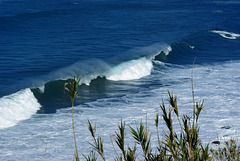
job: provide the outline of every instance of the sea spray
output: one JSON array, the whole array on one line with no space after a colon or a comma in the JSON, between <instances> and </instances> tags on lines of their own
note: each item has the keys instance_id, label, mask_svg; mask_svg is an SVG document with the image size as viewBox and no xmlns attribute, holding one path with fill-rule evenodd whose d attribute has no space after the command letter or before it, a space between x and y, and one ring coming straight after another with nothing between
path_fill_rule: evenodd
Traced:
<instances>
[{"instance_id":1,"label":"sea spray","mask_svg":"<svg viewBox=\"0 0 240 161\"><path fill-rule=\"evenodd\" d=\"M38 111L41 106L38 102L29 88L28 89L22 90L16 93L0 98L0 120L1 124L0 125L0 129L7 128L15 125L20 121L28 119L34 114Z\"/></svg>"},{"instance_id":2,"label":"sea spray","mask_svg":"<svg viewBox=\"0 0 240 161\"><path fill-rule=\"evenodd\" d=\"M165 56L167 56L172 50L171 46L161 43L156 43L149 46L141 48L138 49L139 52L143 52L145 56L142 57L137 59L132 60L125 62L113 67L106 75L106 78L110 80L117 81L126 80L130 80L139 79L146 76L150 75L153 67L153 62L154 58L162 52L164 52Z\"/></svg>"},{"instance_id":3,"label":"sea spray","mask_svg":"<svg viewBox=\"0 0 240 161\"><path fill-rule=\"evenodd\" d=\"M125 80L129 80L138 79L151 74L151 70L153 66L152 61L147 59L148 58L139 58L141 59L133 60L129 61L121 64L112 68L107 75L107 79L115 81Z\"/></svg>"}]
</instances>

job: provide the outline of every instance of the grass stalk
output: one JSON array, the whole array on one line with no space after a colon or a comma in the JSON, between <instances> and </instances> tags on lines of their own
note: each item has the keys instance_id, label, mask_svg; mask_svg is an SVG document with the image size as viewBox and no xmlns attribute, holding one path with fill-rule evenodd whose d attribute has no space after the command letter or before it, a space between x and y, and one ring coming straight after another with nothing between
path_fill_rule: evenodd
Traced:
<instances>
[{"instance_id":1,"label":"grass stalk","mask_svg":"<svg viewBox=\"0 0 240 161\"><path fill-rule=\"evenodd\" d=\"M96 123L94 127L92 127L92 125L90 121L88 119L88 128L93 138L94 142L95 143L90 143L89 141L89 143L93 148L101 157L103 161L107 160L105 158L104 151L103 142L102 138L98 136L96 139Z\"/></svg>"},{"instance_id":2,"label":"grass stalk","mask_svg":"<svg viewBox=\"0 0 240 161\"><path fill-rule=\"evenodd\" d=\"M81 78L78 73L77 77L74 76L76 75L74 75L72 80L67 83L65 83L64 87L67 92L68 90L68 94L69 93L72 105L72 126L74 139L75 149L75 157L76 161L79 161L79 158L77 146L75 133L74 118L74 103L75 99L78 95L78 88Z\"/></svg>"},{"instance_id":3,"label":"grass stalk","mask_svg":"<svg viewBox=\"0 0 240 161\"><path fill-rule=\"evenodd\" d=\"M195 57L193 62L191 76L191 83L192 91L193 105L193 127L194 127L195 113L195 102L194 89L193 75L193 71L196 58L197 57Z\"/></svg>"}]
</instances>

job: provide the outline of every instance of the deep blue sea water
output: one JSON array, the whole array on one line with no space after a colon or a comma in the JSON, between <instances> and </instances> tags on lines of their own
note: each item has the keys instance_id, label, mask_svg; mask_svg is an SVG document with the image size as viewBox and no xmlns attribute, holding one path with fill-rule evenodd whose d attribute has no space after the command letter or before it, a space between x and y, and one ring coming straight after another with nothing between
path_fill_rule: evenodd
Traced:
<instances>
[{"instance_id":1,"label":"deep blue sea water","mask_svg":"<svg viewBox=\"0 0 240 161\"><path fill-rule=\"evenodd\" d=\"M191 79L192 65L195 59L194 70L194 84L196 100L204 99L206 104L205 111L200 122L202 131L201 135L203 142L207 143L217 139L221 141L233 137L239 137L240 123L240 0L225 1L221 0L217 1L207 0L200 1L158 0L141 1L97 0L0 0L0 160L70 160L74 155L71 125L71 105L70 100L64 91L64 84L71 78L79 72L82 77L79 89L79 97L75 103L77 135L81 153L87 154L91 149L86 141L90 141L90 136L87 130L87 118L97 123L100 132L104 137L108 161L114 159L110 138L122 118L128 125L134 125L146 116L146 112L149 116L149 128L155 128L151 123L156 113L160 112L159 105L162 99L166 99L168 90L178 95L182 113L191 113ZM224 127L229 125L230 129L224 129ZM161 128L165 130L163 122Z\"/></svg>"}]
</instances>

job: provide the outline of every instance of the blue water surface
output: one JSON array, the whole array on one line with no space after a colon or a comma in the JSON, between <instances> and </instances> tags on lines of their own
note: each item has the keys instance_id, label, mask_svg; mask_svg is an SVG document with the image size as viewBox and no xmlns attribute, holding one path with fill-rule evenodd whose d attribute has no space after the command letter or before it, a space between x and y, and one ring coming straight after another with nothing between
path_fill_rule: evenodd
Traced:
<instances>
[{"instance_id":1,"label":"blue water surface","mask_svg":"<svg viewBox=\"0 0 240 161\"><path fill-rule=\"evenodd\" d=\"M239 1L181 1L177 0L163 1L156 0L146 1L120 1L116 0L112 1L104 0L93 1L77 0L54 0L50 1L46 0L17 0L13 1L1 0L0 5L0 82L0 97L8 95L27 88L31 88L37 98L40 94L36 92L36 88L52 83L51 91L59 89L56 80L70 78L79 71L84 76L93 74L105 77L103 73L119 64L144 57L155 56L155 60L167 63L184 65L192 64L196 57L196 63L204 64L219 63L234 60L239 60L240 47L239 42L239 38L235 39L227 39L211 31L226 31L230 33L239 33L240 19L240 5ZM120 94L128 93L133 88L124 82L119 82L122 88ZM163 44L171 47L170 54L162 53L156 54L156 50L161 50ZM42 103L47 102L49 108L54 100L46 101L47 98L54 98L58 96L53 94L48 95L44 99L38 98ZM100 98L110 96L101 90L94 91L101 94L95 98ZM149 83L142 82L135 88L148 87ZM104 79L107 87L117 83L109 81ZM88 95L87 100L93 98L89 88L87 91ZM109 91L113 97L116 92L113 88ZM153 81L151 85L159 84ZM84 87L90 88L95 90L95 87ZM100 79L97 83L103 83Z\"/></svg>"}]
</instances>

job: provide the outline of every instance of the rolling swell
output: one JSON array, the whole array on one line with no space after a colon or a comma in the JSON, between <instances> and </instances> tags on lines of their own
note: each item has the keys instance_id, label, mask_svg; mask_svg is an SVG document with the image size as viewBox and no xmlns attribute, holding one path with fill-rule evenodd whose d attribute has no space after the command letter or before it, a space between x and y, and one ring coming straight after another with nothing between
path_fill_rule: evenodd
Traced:
<instances>
[{"instance_id":1,"label":"rolling swell","mask_svg":"<svg viewBox=\"0 0 240 161\"><path fill-rule=\"evenodd\" d=\"M37 112L40 113L55 113L57 109L71 106L69 96L64 91L64 84L69 81L71 77L79 71L82 76L82 81L79 90L79 99L76 100L76 105L97 100L102 98L117 97L132 93L138 92L140 88L148 88L152 83L139 78L142 78L152 74L152 70L156 70L154 61L159 61L165 63L186 65L184 64L192 64L195 57L198 64L212 63L216 63L233 60L239 60L239 48L235 48L239 42L239 37L237 33L229 32L218 29L212 29L214 30L202 31L190 35L180 41L174 42L169 46L157 43L147 47L136 50L135 58L123 62L116 65L111 65L99 60L94 60L83 63L80 61L70 66L52 73L45 80L42 86L36 86L31 88L27 88L8 96L5 96L0 99L1 105L4 105L0 109L5 114L0 116L1 122L5 122L4 128L16 125L19 121L27 119ZM228 52L229 48L233 51L230 53ZM16 113L13 115L9 115L12 113ZM11 116L7 118L4 116Z\"/></svg>"},{"instance_id":2,"label":"rolling swell","mask_svg":"<svg viewBox=\"0 0 240 161\"><path fill-rule=\"evenodd\" d=\"M34 95L43 107L37 112L42 113L54 113L58 108L62 108L71 106L69 97L64 90L64 84L70 81L72 76L80 69L81 83L79 89L79 97L81 98L76 100L76 105L97 100L98 99L112 97L116 97L124 95L128 93L135 92L141 87L146 86L146 82L143 82L139 79L149 75L150 75L153 68L153 63L152 61L155 56L161 52L168 53L172 50L169 46L157 43L145 48L138 49L138 53L140 51L145 53L145 56L137 59L127 61L111 67L107 64L99 60L89 61L84 63L79 62L58 71L52 74L55 79L52 79L54 81L48 81L41 87L37 87L31 89ZM57 77L61 77L66 79L56 79ZM63 75L58 73L66 73L64 77Z\"/></svg>"},{"instance_id":3,"label":"rolling swell","mask_svg":"<svg viewBox=\"0 0 240 161\"><path fill-rule=\"evenodd\" d=\"M79 69L82 77L79 89L79 99L76 100L75 105L93 101L103 98L116 97L122 96L128 93L132 93L138 92L140 88L147 88L149 84L139 78L141 78L150 75L153 68L152 59L163 50L166 54L172 49L168 46L157 43L150 46L135 50L135 55L136 59L125 61L116 65L110 65L98 59L94 59L83 62L80 61L68 67L50 73L35 80L31 80L35 85L31 87L25 87L17 92L0 98L0 121L4 123L0 128L7 128L15 125L20 121L28 119L37 112L46 114L51 113L55 113L57 109L71 106L70 99L66 92L64 89L64 84L70 81L73 75L79 72Z\"/></svg>"},{"instance_id":4,"label":"rolling swell","mask_svg":"<svg viewBox=\"0 0 240 161\"><path fill-rule=\"evenodd\" d=\"M239 53L240 49L236 47L240 40L240 35L236 33L228 32L223 30L217 29L212 29L214 30L202 31L198 32L190 35L182 40L171 44L172 51L167 55L163 52L162 52L154 58L156 60L167 63L184 65L185 64L192 64L195 57L196 57L196 64L208 64L234 60L240 60ZM232 49L231 53L228 49Z\"/></svg>"},{"instance_id":5,"label":"rolling swell","mask_svg":"<svg viewBox=\"0 0 240 161\"><path fill-rule=\"evenodd\" d=\"M70 81L73 75L74 75L80 71L81 79L79 90L79 97L81 98L76 100L76 105L83 103L94 101L97 99L112 97L116 97L124 95L128 93L138 91L140 86L145 86L147 83L141 82L140 78L150 75L153 68L153 58L162 51L167 54L172 50L168 45L161 43L156 43L146 47L141 48L137 48L128 52L134 52L136 59L129 60L115 65L110 65L103 61L98 59L94 59L82 62L80 61L72 65L51 73L47 76L46 76L45 80L52 80L50 81L46 81L41 87L37 86L30 89L34 95L42 106L38 112L41 113L54 113L58 108L62 108L71 106L70 100L68 95L64 90L64 84Z\"/></svg>"}]
</instances>

